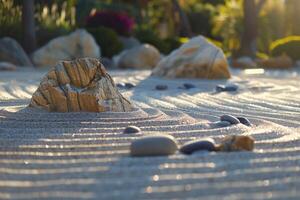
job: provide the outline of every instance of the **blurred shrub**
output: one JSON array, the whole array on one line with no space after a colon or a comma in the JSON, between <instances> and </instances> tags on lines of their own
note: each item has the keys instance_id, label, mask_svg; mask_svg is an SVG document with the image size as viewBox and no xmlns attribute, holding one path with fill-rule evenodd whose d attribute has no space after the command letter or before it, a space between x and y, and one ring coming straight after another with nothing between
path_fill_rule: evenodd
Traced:
<instances>
[{"instance_id":1,"label":"blurred shrub","mask_svg":"<svg viewBox=\"0 0 300 200\"><path fill-rule=\"evenodd\" d=\"M267 54L260 52L256 52L256 57L259 59L269 59L269 56Z\"/></svg>"},{"instance_id":2,"label":"blurred shrub","mask_svg":"<svg viewBox=\"0 0 300 200\"><path fill-rule=\"evenodd\" d=\"M130 35L132 33L134 25L134 20L127 15L126 13L111 11L97 11L88 16L86 22L86 26L90 28L96 28L101 26L113 29L116 32L121 35L126 36Z\"/></svg>"},{"instance_id":3,"label":"blurred shrub","mask_svg":"<svg viewBox=\"0 0 300 200\"><path fill-rule=\"evenodd\" d=\"M272 56L279 56L285 54L287 55L294 60L300 60L300 36L290 36L274 41L270 46L270 51Z\"/></svg>"},{"instance_id":4,"label":"blurred shrub","mask_svg":"<svg viewBox=\"0 0 300 200\"><path fill-rule=\"evenodd\" d=\"M118 37L117 33L113 30L109 28L99 26L101 27L93 28L88 28L87 31L92 34L98 44L101 48L101 54L105 57L109 57L109 58L118 53L122 50L123 47L121 42Z\"/></svg>"},{"instance_id":5,"label":"blurred shrub","mask_svg":"<svg viewBox=\"0 0 300 200\"><path fill-rule=\"evenodd\" d=\"M161 53L166 54L170 53L172 51L177 48L182 44L188 41L188 38L178 37L168 37L164 39L159 38L159 36L152 30L145 28L140 28L135 30L135 37L140 41L143 43L147 43L152 45L156 47Z\"/></svg>"},{"instance_id":6,"label":"blurred shrub","mask_svg":"<svg viewBox=\"0 0 300 200\"><path fill-rule=\"evenodd\" d=\"M226 51L235 51L239 48L240 44L241 37L243 29L243 16L242 1L236 0L226 0L224 5L219 6L217 10L217 14L213 17L213 28L212 32L214 36L219 36L224 39L223 40L223 49Z\"/></svg>"},{"instance_id":7,"label":"blurred shrub","mask_svg":"<svg viewBox=\"0 0 300 200\"><path fill-rule=\"evenodd\" d=\"M71 31L72 33L72 29L70 29L63 27L54 27L40 26L37 30L36 34L37 36L37 42L38 46L42 46L49 42L51 40L57 37L58 37L69 34Z\"/></svg>"}]
</instances>

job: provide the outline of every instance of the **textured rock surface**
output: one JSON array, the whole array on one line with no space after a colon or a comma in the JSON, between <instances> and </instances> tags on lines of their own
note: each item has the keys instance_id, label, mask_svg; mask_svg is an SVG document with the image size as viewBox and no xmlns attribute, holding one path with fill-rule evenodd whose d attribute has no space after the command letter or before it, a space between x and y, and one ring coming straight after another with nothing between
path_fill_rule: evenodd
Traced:
<instances>
[{"instance_id":1,"label":"textured rock surface","mask_svg":"<svg viewBox=\"0 0 300 200\"><path fill-rule=\"evenodd\" d=\"M46 75L42 80L38 88L32 97L30 104L31 107L37 107L45 109L49 111L68 112L77 112L81 111L96 112L113 111L117 112L130 111L132 107L131 103L120 94L112 79L98 59L88 58L84 58L80 59L77 59L73 61L64 61L60 62L52 69Z\"/></svg>"},{"instance_id":2,"label":"textured rock surface","mask_svg":"<svg viewBox=\"0 0 300 200\"><path fill-rule=\"evenodd\" d=\"M88 32L83 29L79 29L74 32L66 36L62 36L54 39L41 48L34 52L32 57L35 64L39 66L51 66L55 65L58 61L63 60L71 60L76 58L85 57L99 58L101 53L99 47L94 39Z\"/></svg>"},{"instance_id":3,"label":"textured rock surface","mask_svg":"<svg viewBox=\"0 0 300 200\"><path fill-rule=\"evenodd\" d=\"M252 137L248 136L243 136L234 135L230 136L227 136L223 139L221 143L217 149L221 151L252 151L254 148L254 140Z\"/></svg>"},{"instance_id":4,"label":"textured rock surface","mask_svg":"<svg viewBox=\"0 0 300 200\"><path fill-rule=\"evenodd\" d=\"M152 75L163 76L170 78L200 78L217 79L230 78L230 73L228 69L228 64L224 54L222 50L210 42L203 36L199 36L193 38L188 42L184 44L179 48L175 50L170 54L161 60L158 64L154 69Z\"/></svg>"},{"instance_id":5,"label":"textured rock surface","mask_svg":"<svg viewBox=\"0 0 300 200\"><path fill-rule=\"evenodd\" d=\"M18 43L18 42L13 39L8 37L3 37L5 38L0 39L0 61L4 61L7 62L12 63L19 66L32 66L32 64L30 60L27 55L23 49Z\"/></svg>"},{"instance_id":6,"label":"textured rock surface","mask_svg":"<svg viewBox=\"0 0 300 200\"><path fill-rule=\"evenodd\" d=\"M151 69L156 66L160 59L160 52L153 46L148 44L145 44L138 46L122 52L117 60L117 66L121 68L127 68L146 69Z\"/></svg>"}]
</instances>

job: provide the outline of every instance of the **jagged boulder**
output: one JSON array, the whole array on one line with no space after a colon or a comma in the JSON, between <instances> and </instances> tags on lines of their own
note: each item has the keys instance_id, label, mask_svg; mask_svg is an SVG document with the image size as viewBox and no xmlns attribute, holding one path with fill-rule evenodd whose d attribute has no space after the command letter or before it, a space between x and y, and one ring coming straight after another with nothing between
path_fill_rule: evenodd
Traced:
<instances>
[{"instance_id":1,"label":"jagged boulder","mask_svg":"<svg viewBox=\"0 0 300 200\"><path fill-rule=\"evenodd\" d=\"M100 58L101 52L100 48L97 44L93 36L83 29L79 29L66 36L61 36L53 39L44 46L34 52L32 56L34 63L38 66L51 66L55 65L58 61L63 60L71 60L76 58L85 57Z\"/></svg>"},{"instance_id":2,"label":"jagged boulder","mask_svg":"<svg viewBox=\"0 0 300 200\"><path fill-rule=\"evenodd\" d=\"M59 112L78 112L82 111L91 112L103 112L108 111L119 112L132 111L133 106L118 90L113 80L98 59L90 58L81 58L71 61L64 61L60 62L48 72L42 80L38 88L33 95L29 106L40 108L50 111Z\"/></svg>"},{"instance_id":3,"label":"jagged boulder","mask_svg":"<svg viewBox=\"0 0 300 200\"><path fill-rule=\"evenodd\" d=\"M172 52L167 56L162 59L152 71L152 75L163 76L169 78L196 78L219 79L223 79L230 78L230 73L228 68L228 64L225 56L222 50L211 42L208 41L204 36L198 36L191 39L191 40Z\"/></svg>"}]
</instances>

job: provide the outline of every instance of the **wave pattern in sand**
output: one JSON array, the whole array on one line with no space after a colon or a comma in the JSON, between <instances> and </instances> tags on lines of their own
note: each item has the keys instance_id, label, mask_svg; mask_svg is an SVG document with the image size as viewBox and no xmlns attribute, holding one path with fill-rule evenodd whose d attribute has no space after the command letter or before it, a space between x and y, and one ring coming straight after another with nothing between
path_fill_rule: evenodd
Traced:
<instances>
[{"instance_id":1,"label":"wave pattern in sand","mask_svg":"<svg viewBox=\"0 0 300 200\"><path fill-rule=\"evenodd\" d=\"M169 198L222 199L300 199L300 173L300 119L299 78L290 76L279 79L272 77L254 77L238 74L230 81L238 84L241 88L235 93L214 93L214 86L225 81L183 80L166 80L148 77L149 72L111 72L117 82L124 81L138 84L134 89L121 91L128 97L139 107L130 113L48 113L25 108L41 77L44 72L23 71L23 72L7 72L0 75L0 199L165 199ZM252 135L256 140L256 148L254 152L212 153L203 152L188 156L177 154L167 157L155 157L135 158L129 157L128 145L139 136L135 135L123 135L122 130L129 125L140 126L145 135L159 132L172 135L181 143L203 137L212 137L218 141L226 135L233 134ZM215 123L223 113L248 117L254 125L250 128L241 124L228 127L217 127ZM198 88L189 90L177 89L185 82L194 83ZM170 88L165 91L154 91L155 84L166 84Z\"/></svg>"}]
</instances>

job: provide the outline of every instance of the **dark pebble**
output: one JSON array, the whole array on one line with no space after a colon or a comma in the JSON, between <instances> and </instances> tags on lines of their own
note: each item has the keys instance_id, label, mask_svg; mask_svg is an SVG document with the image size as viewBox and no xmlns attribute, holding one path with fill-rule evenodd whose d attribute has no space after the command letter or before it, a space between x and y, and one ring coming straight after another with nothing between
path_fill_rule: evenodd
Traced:
<instances>
[{"instance_id":1,"label":"dark pebble","mask_svg":"<svg viewBox=\"0 0 300 200\"><path fill-rule=\"evenodd\" d=\"M201 139L193 141L188 142L183 145L180 149L180 152L184 154L191 154L197 151L215 151L215 141L211 138L207 138L205 139Z\"/></svg>"},{"instance_id":2,"label":"dark pebble","mask_svg":"<svg viewBox=\"0 0 300 200\"><path fill-rule=\"evenodd\" d=\"M233 92L238 90L238 86L236 85L226 85L228 86L224 85L217 85L216 87L216 91L219 92L225 92L225 91L229 92Z\"/></svg>"},{"instance_id":3,"label":"dark pebble","mask_svg":"<svg viewBox=\"0 0 300 200\"><path fill-rule=\"evenodd\" d=\"M166 85L156 85L155 89L158 90L167 90L168 88L168 86Z\"/></svg>"},{"instance_id":4,"label":"dark pebble","mask_svg":"<svg viewBox=\"0 0 300 200\"><path fill-rule=\"evenodd\" d=\"M125 88L125 83L117 83L116 86L121 89Z\"/></svg>"},{"instance_id":5,"label":"dark pebble","mask_svg":"<svg viewBox=\"0 0 300 200\"><path fill-rule=\"evenodd\" d=\"M232 125L230 122L226 121L219 121L212 124L216 127L226 127Z\"/></svg>"},{"instance_id":6,"label":"dark pebble","mask_svg":"<svg viewBox=\"0 0 300 200\"><path fill-rule=\"evenodd\" d=\"M220 117L220 121L226 121L231 123L232 124L239 124L240 122L237 118L231 115L223 115Z\"/></svg>"},{"instance_id":7,"label":"dark pebble","mask_svg":"<svg viewBox=\"0 0 300 200\"><path fill-rule=\"evenodd\" d=\"M131 83L125 83L125 87L129 89L130 89L134 87L135 87L135 85Z\"/></svg>"},{"instance_id":8,"label":"dark pebble","mask_svg":"<svg viewBox=\"0 0 300 200\"><path fill-rule=\"evenodd\" d=\"M141 129L139 127L133 126L129 126L125 128L123 132L125 134L134 134L141 133Z\"/></svg>"},{"instance_id":9,"label":"dark pebble","mask_svg":"<svg viewBox=\"0 0 300 200\"><path fill-rule=\"evenodd\" d=\"M240 122L241 123L247 126L251 126L251 122L246 118L244 117L237 117L237 118Z\"/></svg>"},{"instance_id":10,"label":"dark pebble","mask_svg":"<svg viewBox=\"0 0 300 200\"><path fill-rule=\"evenodd\" d=\"M183 85L185 89L189 89L196 88L196 86L190 83L184 83Z\"/></svg>"}]
</instances>

